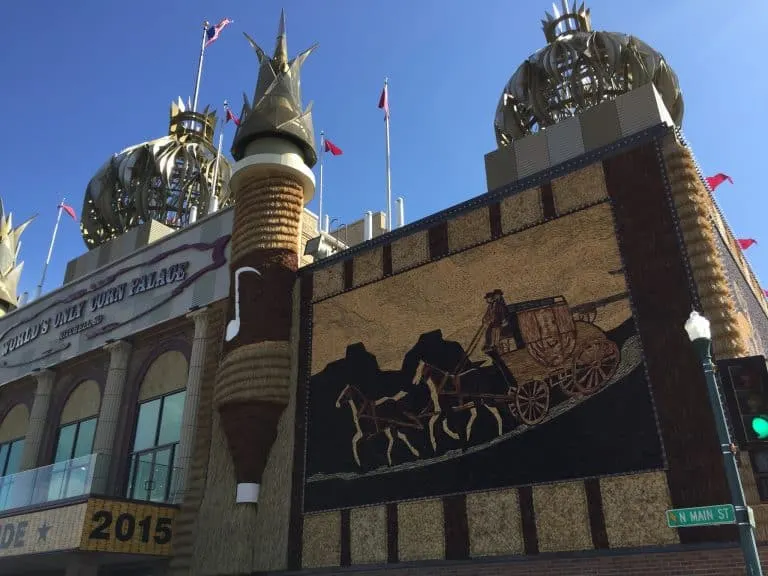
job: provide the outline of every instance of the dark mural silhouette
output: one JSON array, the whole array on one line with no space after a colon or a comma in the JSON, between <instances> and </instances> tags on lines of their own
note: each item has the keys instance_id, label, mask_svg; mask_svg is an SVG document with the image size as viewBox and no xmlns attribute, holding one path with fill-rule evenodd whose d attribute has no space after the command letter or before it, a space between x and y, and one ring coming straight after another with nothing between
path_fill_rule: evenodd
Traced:
<instances>
[{"instance_id":1,"label":"dark mural silhouette","mask_svg":"<svg viewBox=\"0 0 768 576\"><path fill-rule=\"evenodd\" d=\"M598 307L627 298L625 294L571 308L562 296L508 305L498 289L486 295L487 309L474 339L466 345L444 339L440 329L424 333L405 355L400 370L384 371L362 342L349 345L344 358L330 363L309 380L305 509L310 511L605 474L637 471L663 467L663 456L634 322L631 318L606 334L593 323ZM472 361L468 358L479 347L488 360Z\"/></svg>"}]
</instances>

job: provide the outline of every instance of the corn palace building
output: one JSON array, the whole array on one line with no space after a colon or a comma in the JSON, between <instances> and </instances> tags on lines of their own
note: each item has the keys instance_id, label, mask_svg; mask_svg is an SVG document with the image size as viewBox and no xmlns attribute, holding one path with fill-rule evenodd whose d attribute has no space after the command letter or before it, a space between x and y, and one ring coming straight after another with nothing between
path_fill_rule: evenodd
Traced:
<instances>
[{"instance_id":1,"label":"corn palace building","mask_svg":"<svg viewBox=\"0 0 768 576\"><path fill-rule=\"evenodd\" d=\"M252 42L260 67L253 101L246 101L232 146L233 164L218 160L212 142L216 115L172 105L169 135L117 153L96 174L86 190L81 227L89 251L68 265L64 286L22 307L16 298L16 246L21 231L4 216L4 316L0 321L0 571L4 574L401 574L742 574L736 526L669 528L665 510L730 502L703 373L682 326L693 308L709 317L745 489L761 543L768 538L768 452L742 425L750 412L763 410L768 311L762 292L679 130L684 106L676 75L661 55L633 36L593 31L586 8L566 5L562 13L543 19L547 45L522 64L503 91L494 123L498 148L485 156L488 193L386 234L367 217L354 243L327 232L305 208L314 193L315 142L310 113L302 104L298 77L309 50L289 59L283 20L273 56Z\"/></svg>"}]
</instances>

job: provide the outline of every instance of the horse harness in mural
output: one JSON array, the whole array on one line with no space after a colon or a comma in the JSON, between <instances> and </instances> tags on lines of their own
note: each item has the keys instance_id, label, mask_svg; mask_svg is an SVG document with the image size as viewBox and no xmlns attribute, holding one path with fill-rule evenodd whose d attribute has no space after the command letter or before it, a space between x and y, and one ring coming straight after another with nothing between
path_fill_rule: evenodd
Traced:
<instances>
[{"instance_id":1,"label":"horse harness in mural","mask_svg":"<svg viewBox=\"0 0 768 576\"><path fill-rule=\"evenodd\" d=\"M570 308L565 298L560 296L511 304L505 303L502 290L495 290L485 295L487 306L479 327L457 366L450 372L420 359L411 384L427 386L429 400L421 410L398 409L398 404L409 395L405 390L373 401L353 386L347 385L336 400L336 408L348 402L355 428L352 443L353 458L360 465L359 442L383 433L388 440L387 461L392 466L392 450L395 439L400 440L414 456L419 457L419 452L408 439L405 432L427 430L432 450L437 451L436 425L440 420L442 429L451 439L459 440L462 436L450 428L446 413L468 411L470 415L464 433L465 440L469 440L480 406L492 415L496 422L499 436L504 432L500 409L506 409L517 421L533 427L545 418L551 406L551 391L558 387L566 397L589 396L607 383L617 370L620 360L620 350L594 322L599 308L627 298L629 294L624 293ZM502 374L507 385L506 393L463 387L462 381L477 371L479 365L469 360L483 340L482 350Z\"/></svg>"}]
</instances>

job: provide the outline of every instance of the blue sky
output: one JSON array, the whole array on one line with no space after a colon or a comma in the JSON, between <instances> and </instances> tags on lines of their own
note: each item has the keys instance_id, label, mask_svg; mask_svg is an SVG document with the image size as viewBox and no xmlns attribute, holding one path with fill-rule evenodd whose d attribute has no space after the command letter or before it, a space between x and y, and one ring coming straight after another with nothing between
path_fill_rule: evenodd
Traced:
<instances>
[{"instance_id":1,"label":"blue sky","mask_svg":"<svg viewBox=\"0 0 768 576\"><path fill-rule=\"evenodd\" d=\"M0 154L0 196L17 221L40 213L23 237L22 256L25 266L21 289L33 293L41 272L60 199L65 196L80 215L85 188L92 175L111 154L133 144L166 135L170 100L192 94L202 21L230 17L235 21L207 52L199 103L221 110L225 98L239 111L243 91L252 96L257 73L256 59L242 35L243 30L271 52L281 7L286 9L290 55L318 41L321 46L305 63L302 84L305 103L313 99L315 127L345 151L343 156L326 159L324 210L344 223L360 218L364 211L385 208L384 137L382 115L377 105L384 75L390 78L393 196L405 196L407 222L486 192L483 155L496 147L491 123L502 87L524 58L545 44L539 21L551 4L536 0L434 0L373 2L356 0L271 0L249 1L155 0L54 2L50 0L28 0L4 5L3 47L0 51L0 109L4 110L4 145ZM735 235L759 240L747 253L759 278L768 288L768 233L763 232L768 203L763 182L768 115L763 96L768 88L758 60L762 53L768 6L763 0L740 0L738 11L713 0L589 1L594 29L632 33L662 52L679 76L687 106L683 128L705 173L730 173L736 184L721 186L716 193ZM46 284L46 292L61 284L67 261L86 251L77 225L64 215ZM233 135L231 124L224 135L227 149ZM309 207L317 211L317 199Z\"/></svg>"}]
</instances>

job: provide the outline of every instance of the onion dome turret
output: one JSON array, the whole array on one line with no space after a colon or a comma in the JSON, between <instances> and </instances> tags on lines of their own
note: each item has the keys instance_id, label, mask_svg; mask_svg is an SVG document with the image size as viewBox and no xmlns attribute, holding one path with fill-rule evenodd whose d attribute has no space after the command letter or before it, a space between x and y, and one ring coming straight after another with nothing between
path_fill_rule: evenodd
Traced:
<instances>
[{"instance_id":1,"label":"onion dome turret","mask_svg":"<svg viewBox=\"0 0 768 576\"><path fill-rule=\"evenodd\" d=\"M81 220L81 234L90 250L150 220L155 220L176 229L188 225L192 207L196 207L200 215L207 214L213 203L222 208L230 203L228 184L231 171L230 164L223 155L216 163L217 151L213 143L217 114L207 108L202 112L188 111L181 99L171 104L169 131L167 136L132 146L112 156L97 172L87 186Z\"/></svg>"},{"instance_id":2,"label":"onion dome turret","mask_svg":"<svg viewBox=\"0 0 768 576\"><path fill-rule=\"evenodd\" d=\"M524 61L505 86L498 105L494 125L498 146L507 146L513 141L579 114L589 108L653 81L674 122L680 126L683 118L683 100L677 77L662 55L647 44L632 36L620 33L592 31L590 13L583 3L578 7L575 1L569 6L568 0L561 0L562 14L554 4L553 14L546 13L542 23L547 45Z\"/></svg>"}]
</instances>

